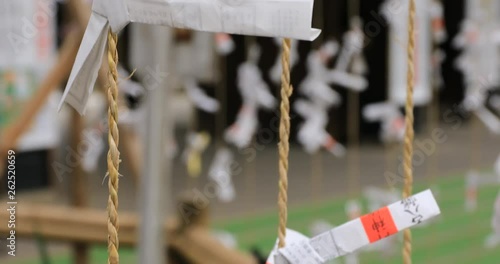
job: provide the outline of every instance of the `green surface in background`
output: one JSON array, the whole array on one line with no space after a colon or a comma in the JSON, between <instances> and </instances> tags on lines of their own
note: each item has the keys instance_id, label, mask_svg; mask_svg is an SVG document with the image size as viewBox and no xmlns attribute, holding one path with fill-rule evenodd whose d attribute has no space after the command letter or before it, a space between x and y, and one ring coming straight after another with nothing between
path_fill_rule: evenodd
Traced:
<instances>
[{"instance_id":1,"label":"green surface in background","mask_svg":"<svg viewBox=\"0 0 500 264\"><path fill-rule=\"evenodd\" d=\"M435 186L438 191L436 196L442 212L440 217L427 226L412 229L413 235L413 257L414 263L437 264L449 263L460 264L476 263L487 264L495 264L500 263L500 249L485 249L483 245L485 238L491 233L491 220L494 201L498 193L498 186L488 186L480 189L478 199L478 210L473 213L465 213L464 208L464 176L441 178ZM217 223L214 228L227 231L235 235L242 250L248 250L253 247L257 247L263 252L268 252L273 246L276 238L278 219L276 211L248 217L224 221ZM319 219L338 225L348 221L343 208L347 199L337 199L331 202L310 204L306 206L294 207L289 209L288 227L308 235L310 224ZM402 263L401 252L402 242L396 241L393 256L384 256L379 252L367 252L361 253L361 263L379 264L392 263ZM105 263L107 258L106 249L101 247L95 247L92 251L92 263ZM137 263L134 250L122 249L120 255L121 263ZM72 263L70 256L52 256L52 264ZM30 261L14 262L14 264L29 264L40 263L34 260ZM415 187L415 193L428 188L420 184Z\"/></svg>"}]
</instances>

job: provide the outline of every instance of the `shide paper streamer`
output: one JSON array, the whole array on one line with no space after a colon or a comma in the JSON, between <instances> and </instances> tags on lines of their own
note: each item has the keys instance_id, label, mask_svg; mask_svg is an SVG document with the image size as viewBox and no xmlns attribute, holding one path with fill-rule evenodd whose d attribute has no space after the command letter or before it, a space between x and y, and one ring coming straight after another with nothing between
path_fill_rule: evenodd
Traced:
<instances>
[{"instance_id":1,"label":"shide paper streamer","mask_svg":"<svg viewBox=\"0 0 500 264\"><path fill-rule=\"evenodd\" d=\"M75 108L80 114L84 115L89 95L92 93L107 41L107 34L110 27L115 34L132 22L160 25L201 31L272 37L280 37L311 41L318 37L321 31L311 27L314 0L241 0L235 1L223 0L165 0L161 1L145 0L96 0L93 4L92 13L64 94L59 109L65 101Z\"/></svg>"}]
</instances>

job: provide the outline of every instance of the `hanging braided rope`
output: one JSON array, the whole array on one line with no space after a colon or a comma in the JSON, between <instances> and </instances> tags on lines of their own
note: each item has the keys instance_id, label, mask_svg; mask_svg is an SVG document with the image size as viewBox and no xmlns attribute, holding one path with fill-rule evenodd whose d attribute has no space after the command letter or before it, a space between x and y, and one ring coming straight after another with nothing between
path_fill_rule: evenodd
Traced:
<instances>
[{"instance_id":1,"label":"hanging braided rope","mask_svg":"<svg viewBox=\"0 0 500 264\"><path fill-rule=\"evenodd\" d=\"M289 144L290 126L290 118L289 114L290 108L289 98L292 94L293 88L290 81L290 57L291 39L285 38L282 45L282 57L281 96L280 115L281 113L279 132L280 139L279 146L279 198L278 202L279 208L279 225L278 236L279 238L278 247L281 248L285 246L285 242L287 222L287 211L288 171Z\"/></svg>"},{"instance_id":2,"label":"hanging braided rope","mask_svg":"<svg viewBox=\"0 0 500 264\"><path fill-rule=\"evenodd\" d=\"M405 178L404 183L403 198L408 198L412 193L413 179L412 164L413 150L414 132L413 125L414 121L413 112L414 105L413 101L414 75L415 70L414 68L415 34L414 24L415 22L415 15L416 11L415 0L409 0L410 2L409 10L408 33L408 60L407 83L407 96L405 110L406 118L405 122L406 126L404 144L404 174ZM410 229L406 229L404 233L403 260L404 264L411 264L412 262L411 256L412 252L412 238Z\"/></svg>"},{"instance_id":3,"label":"hanging braided rope","mask_svg":"<svg viewBox=\"0 0 500 264\"><path fill-rule=\"evenodd\" d=\"M117 66L118 62L117 43L117 34L112 33L109 29L108 36L108 63L109 67L108 80L108 91L107 98L109 107L108 112L108 124L109 128L108 137L109 149L107 157L108 173L109 179L108 183L109 195L107 210L108 210L108 264L119 264L119 255L118 250L119 246L118 231L119 227L118 218L118 194L119 172L120 154L118 148L119 143L118 118L118 105L117 101L118 91L117 81L118 77Z\"/></svg>"}]
</instances>

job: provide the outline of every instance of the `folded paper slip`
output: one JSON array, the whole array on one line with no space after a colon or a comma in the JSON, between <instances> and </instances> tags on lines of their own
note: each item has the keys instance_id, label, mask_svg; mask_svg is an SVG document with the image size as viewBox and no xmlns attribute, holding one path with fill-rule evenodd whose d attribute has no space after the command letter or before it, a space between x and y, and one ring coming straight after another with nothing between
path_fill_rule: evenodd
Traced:
<instances>
[{"instance_id":1,"label":"folded paper slip","mask_svg":"<svg viewBox=\"0 0 500 264\"><path fill-rule=\"evenodd\" d=\"M312 17L314 0L94 0L93 10L59 108L66 101L81 114L85 113L86 103L95 83L107 41L107 34L110 27L115 34L132 22L160 25L201 31L272 37L280 37L312 41L320 35L320 30L311 28Z\"/></svg>"},{"instance_id":2,"label":"folded paper slip","mask_svg":"<svg viewBox=\"0 0 500 264\"><path fill-rule=\"evenodd\" d=\"M303 263L318 264L349 254L365 246L380 240L403 230L414 226L422 222L430 219L440 214L440 209L431 191L427 190L403 200L382 208L376 211L346 223L311 239L299 239L287 244L287 246L278 250L277 261L268 260L268 264L299 264Z\"/></svg>"}]
</instances>

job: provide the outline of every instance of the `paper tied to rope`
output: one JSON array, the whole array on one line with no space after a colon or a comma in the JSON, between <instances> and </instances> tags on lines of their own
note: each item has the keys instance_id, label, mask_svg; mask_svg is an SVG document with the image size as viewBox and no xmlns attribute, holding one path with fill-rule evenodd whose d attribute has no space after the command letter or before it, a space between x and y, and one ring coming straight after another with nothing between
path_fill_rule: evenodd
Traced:
<instances>
[{"instance_id":1,"label":"paper tied to rope","mask_svg":"<svg viewBox=\"0 0 500 264\"><path fill-rule=\"evenodd\" d=\"M388 49L389 53L388 57L389 61L389 76L388 83L390 100L402 106L406 104L408 80L407 79L408 72L409 14L410 0L386 0L382 7L382 12L389 24L389 44ZM432 98L432 88L431 77L432 71L428 69L431 67L432 40L431 23L431 0L421 0L415 2L415 19L414 24L415 28L418 33L414 35L414 56L413 65L414 69L413 92L413 101L416 106L428 105Z\"/></svg>"},{"instance_id":2,"label":"paper tied to rope","mask_svg":"<svg viewBox=\"0 0 500 264\"><path fill-rule=\"evenodd\" d=\"M492 221L492 226L494 230L494 232L498 235L500 235L500 192L499 192L495 200L494 207L494 213Z\"/></svg>"},{"instance_id":3,"label":"paper tied to rope","mask_svg":"<svg viewBox=\"0 0 500 264\"><path fill-rule=\"evenodd\" d=\"M364 44L364 34L362 28L362 23L360 18L356 17L351 20L351 29L344 36L342 48L336 62L335 69L330 72L328 77L329 82L337 84L357 92L362 92L368 87L368 81L362 76L367 70L362 51Z\"/></svg>"},{"instance_id":4,"label":"paper tied to rope","mask_svg":"<svg viewBox=\"0 0 500 264\"><path fill-rule=\"evenodd\" d=\"M235 46L234 42L232 38L229 34L223 33L216 33L215 36L216 45L216 49L217 53L224 56L229 54L233 52L235 48Z\"/></svg>"},{"instance_id":5,"label":"paper tied to rope","mask_svg":"<svg viewBox=\"0 0 500 264\"><path fill-rule=\"evenodd\" d=\"M190 177L197 177L201 174L202 166L202 158L201 156L203 152L208 146L210 142L210 135L206 132L201 132L197 133L190 133L187 138L187 146L184 152L183 157L185 162L187 166L188 173Z\"/></svg>"},{"instance_id":6,"label":"paper tied to rope","mask_svg":"<svg viewBox=\"0 0 500 264\"><path fill-rule=\"evenodd\" d=\"M363 112L363 116L367 121L372 122L382 122L381 130L379 133L380 139L384 142L400 142L404 139L405 129L405 121L404 117L399 110L397 105L391 102L383 102L377 103L370 104L364 107Z\"/></svg>"},{"instance_id":7,"label":"paper tied to rope","mask_svg":"<svg viewBox=\"0 0 500 264\"><path fill-rule=\"evenodd\" d=\"M309 264L324 263L324 260L320 258L308 244L309 238L306 236L296 231L287 228L286 232L286 236L285 240L287 245L293 245L294 249L296 249L298 254L302 254L303 258L300 263ZM283 258L282 254L281 249L278 249L278 240L266 262L266 264L284 264L291 263L285 258ZM319 259L314 259L314 257L319 257ZM277 260L276 257L282 257ZM286 253L290 253L289 252L288 248ZM288 255L290 257L294 257L289 254ZM298 245L297 247L294 245Z\"/></svg>"},{"instance_id":8,"label":"paper tied to rope","mask_svg":"<svg viewBox=\"0 0 500 264\"><path fill-rule=\"evenodd\" d=\"M479 173L475 171L469 171L466 175L465 197L465 210L468 212L472 212L476 210L477 208L477 200L478 188L480 184L479 179Z\"/></svg>"},{"instance_id":9,"label":"paper tied to rope","mask_svg":"<svg viewBox=\"0 0 500 264\"><path fill-rule=\"evenodd\" d=\"M305 80L316 80L328 84L329 80L328 75L330 71L328 68L328 64L331 59L336 55L339 49L339 45L337 41L330 40L322 44L322 45L318 50L314 50L309 53L307 59L307 69L308 73Z\"/></svg>"},{"instance_id":10,"label":"paper tied to rope","mask_svg":"<svg viewBox=\"0 0 500 264\"><path fill-rule=\"evenodd\" d=\"M317 220L311 224L310 229L310 233L313 237L321 234L330 230L334 228L336 226L334 226L325 220L321 219L319 220Z\"/></svg>"},{"instance_id":11,"label":"paper tied to rope","mask_svg":"<svg viewBox=\"0 0 500 264\"><path fill-rule=\"evenodd\" d=\"M260 47L256 44L250 46L248 59L238 67L237 77L238 76L237 86L245 105L254 105L268 110L274 108L277 104L276 100L269 90L269 87L263 78L262 74L258 66L258 61L261 55Z\"/></svg>"},{"instance_id":12,"label":"paper tied to rope","mask_svg":"<svg viewBox=\"0 0 500 264\"><path fill-rule=\"evenodd\" d=\"M474 112L479 119L481 120L491 133L498 135L500 135L500 121L499 117L483 106L477 108Z\"/></svg>"},{"instance_id":13,"label":"paper tied to rope","mask_svg":"<svg viewBox=\"0 0 500 264\"><path fill-rule=\"evenodd\" d=\"M317 50L310 52L307 59L307 67L308 73L306 77L299 86L299 92L307 97L316 104L320 105L326 109L332 106L336 106L341 103L341 99L338 93L329 86L331 81L329 77L331 70L328 69L327 65L330 59L334 57L337 54L339 47L338 43L334 41L327 41Z\"/></svg>"},{"instance_id":14,"label":"paper tied to rope","mask_svg":"<svg viewBox=\"0 0 500 264\"><path fill-rule=\"evenodd\" d=\"M298 140L303 145L305 150L310 154L315 153L321 148L323 148L339 158L345 155L345 147L333 138L325 129L328 119L327 113L325 108L316 103L303 100L297 100L294 104L294 110L305 119L304 123L301 126L298 133Z\"/></svg>"},{"instance_id":15,"label":"paper tied to rope","mask_svg":"<svg viewBox=\"0 0 500 264\"><path fill-rule=\"evenodd\" d=\"M477 210L477 202L478 192L480 187L495 185L500 184L500 155L495 163L493 173L481 173L474 170L468 171L465 177L465 210L471 212Z\"/></svg>"},{"instance_id":16,"label":"paper tied to rope","mask_svg":"<svg viewBox=\"0 0 500 264\"><path fill-rule=\"evenodd\" d=\"M95 0L92 9L92 13L73 67L61 104L66 101L81 114L85 114L86 104L89 96L93 89L102 60L107 40L107 36L109 29L116 33L132 22L160 25L201 31L272 37L283 37L311 41L318 37L321 31L311 27L314 0L167 0L160 1L152 0Z\"/></svg>"},{"instance_id":17,"label":"paper tied to rope","mask_svg":"<svg viewBox=\"0 0 500 264\"><path fill-rule=\"evenodd\" d=\"M499 179L500 179L500 155L499 155L495 163L494 168L496 169L494 169L496 174Z\"/></svg>"},{"instance_id":18,"label":"paper tied to rope","mask_svg":"<svg viewBox=\"0 0 500 264\"><path fill-rule=\"evenodd\" d=\"M442 43L447 40L447 35L445 23L444 18L444 10L443 5L440 1L436 0L432 0L429 9L430 9L430 13L432 24L432 30L434 41L437 43Z\"/></svg>"},{"instance_id":19,"label":"paper tied to rope","mask_svg":"<svg viewBox=\"0 0 500 264\"><path fill-rule=\"evenodd\" d=\"M234 156L230 150L226 148L222 148L217 150L209 170L209 178L214 181L217 185L217 196L220 201L226 202L230 202L234 200L235 196L235 189L232 181L231 168L233 162Z\"/></svg>"},{"instance_id":20,"label":"paper tied to rope","mask_svg":"<svg viewBox=\"0 0 500 264\"><path fill-rule=\"evenodd\" d=\"M491 233L486 239L484 243L484 246L489 249L492 249L496 247L500 244L500 192L499 192L496 198L493 208L493 215L491 221L492 232Z\"/></svg>"},{"instance_id":21,"label":"paper tied to rope","mask_svg":"<svg viewBox=\"0 0 500 264\"><path fill-rule=\"evenodd\" d=\"M368 82L364 77L354 74L349 73L345 71L340 71L335 69L330 72L330 73L328 77L330 82L347 88L353 91L359 92L363 92L368 86Z\"/></svg>"},{"instance_id":22,"label":"paper tied to rope","mask_svg":"<svg viewBox=\"0 0 500 264\"><path fill-rule=\"evenodd\" d=\"M250 47L249 52L248 59L238 67L238 79L237 83L239 91L243 101L243 105L238 114L235 123L228 128L225 133L225 140L241 149L246 147L251 143L252 139L256 132L258 127L258 112L259 108L263 108L267 110L274 108L277 104L276 100L270 92L267 84L264 80L259 68L257 64L261 54L259 46L255 44Z\"/></svg>"},{"instance_id":23,"label":"paper tied to rope","mask_svg":"<svg viewBox=\"0 0 500 264\"><path fill-rule=\"evenodd\" d=\"M342 99L338 93L329 86L329 84L319 79L312 76L308 76L299 86L299 90L300 94L307 96L309 100L325 111L327 111L330 107L334 106L338 106L342 103Z\"/></svg>"},{"instance_id":24,"label":"paper tied to rope","mask_svg":"<svg viewBox=\"0 0 500 264\"><path fill-rule=\"evenodd\" d=\"M215 99L210 97L203 91L201 87L199 87L195 80L191 79L187 79L184 83L185 90L190 100L194 103L196 107L206 112L210 113L214 113L218 111L220 106L218 101Z\"/></svg>"},{"instance_id":25,"label":"paper tied to rope","mask_svg":"<svg viewBox=\"0 0 500 264\"><path fill-rule=\"evenodd\" d=\"M243 105L240 110L238 114L235 122L226 130L224 134L224 138L227 142L232 144L236 146L237 148L242 149L248 146L251 142L253 137L257 131L258 125L257 107L253 105Z\"/></svg>"},{"instance_id":26,"label":"paper tied to rope","mask_svg":"<svg viewBox=\"0 0 500 264\"><path fill-rule=\"evenodd\" d=\"M267 263L278 264L301 264L308 263L317 264L343 256L354 252L359 249L388 237L406 229L413 227L440 214L440 209L431 191L427 190L410 197L389 205L369 214L360 217L310 239L298 233L288 230L286 247L273 251Z\"/></svg>"},{"instance_id":27,"label":"paper tied to rope","mask_svg":"<svg viewBox=\"0 0 500 264\"><path fill-rule=\"evenodd\" d=\"M84 171L89 173L97 171L98 166L98 162L100 157L104 151L105 147L103 136L103 132L100 128L94 129L90 129L86 128L82 133L84 137L87 141L87 147L82 154L82 160L81 165Z\"/></svg>"}]
</instances>

